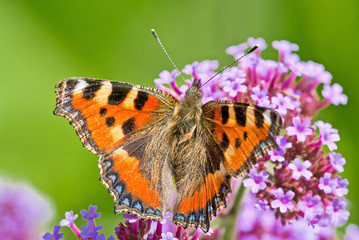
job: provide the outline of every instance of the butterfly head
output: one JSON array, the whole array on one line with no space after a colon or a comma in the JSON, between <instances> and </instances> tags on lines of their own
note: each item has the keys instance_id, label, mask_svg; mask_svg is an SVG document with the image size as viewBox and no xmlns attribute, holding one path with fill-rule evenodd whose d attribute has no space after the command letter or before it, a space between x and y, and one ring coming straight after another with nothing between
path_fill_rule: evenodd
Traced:
<instances>
[{"instance_id":1,"label":"butterfly head","mask_svg":"<svg viewBox=\"0 0 359 240\"><path fill-rule=\"evenodd\" d=\"M185 99L192 102L196 102L201 101L202 97L202 92L200 90L201 85L201 81L195 79L192 84L192 85L187 91L185 94L185 96L184 101Z\"/></svg>"}]
</instances>

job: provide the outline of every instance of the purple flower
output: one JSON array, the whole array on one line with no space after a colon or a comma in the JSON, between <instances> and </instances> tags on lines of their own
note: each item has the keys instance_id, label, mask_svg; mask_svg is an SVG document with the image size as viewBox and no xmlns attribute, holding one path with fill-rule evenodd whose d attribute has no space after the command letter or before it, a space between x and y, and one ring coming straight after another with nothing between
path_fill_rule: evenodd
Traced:
<instances>
[{"instance_id":1,"label":"purple flower","mask_svg":"<svg viewBox=\"0 0 359 240\"><path fill-rule=\"evenodd\" d=\"M332 189L335 194L337 194L337 196L342 197L347 194L348 194L348 191L347 186L349 185L349 181L346 179L341 180L341 178L339 175L336 179L332 179Z\"/></svg>"},{"instance_id":2,"label":"purple flower","mask_svg":"<svg viewBox=\"0 0 359 240\"><path fill-rule=\"evenodd\" d=\"M257 105L263 107L269 108L273 108L276 107L272 104L271 103L268 96L263 98L259 100L258 99Z\"/></svg>"},{"instance_id":3,"label":"purple flower","mask_svg":"<svg viewBox=\"0 0 359 240\"><path fill-rule=\"evenodd\" d=\"M83 210L79 213L81 214L83 219L88 220L93 220L97 218L100 218L101 214L102 213L96 213L97 207L97 206L90 205L89 207L89 211Z\"/></svg>"},{"instance_id":4,"label":"purple flower","mask_svg":"<svg viewBox=\"0 0 359 240\"><path fill-rule=\"evenodd\" d=\"M194 73L195 73L196 68L198 67L199 63L200 62L196 61L191 64L189 64L185 65L184 69L181 71L186 74L191 75Z\"/></svg>"},{"instance_id":5,"label":"purple flower","mask_svg":"<svg viewBox=\"0 0 359 240\"><path fill-rule=\"evenodd\" d=\"M244 51L248 48L248 44L246 43L242 43L236 46L231 46L226 49L226 53L230 55L233 55L235 59L239 58L240 57L244 54Z\"/></svg>"},{"instance_id":6,"label":"purple flower","mask_svg":"<svg viewBox=\"0 0 359 240\"><path fill-rule=\"evenodd\" d=\"M167 84L172 85L170 84L174 83L175 79L179 74L177 70L176 69L171 72L167 71L168 70L163 71L159 74L160 78L155 79L154 82L155 82L157 87L158 87L163 84Z\"/></svg>"},{"instance_id":7,"label":"purple flower","mask_svg":"<svg viewBox=\"0 0 359 240\"><path fill-rule=\"evenodd\" d=\"M286 159L285 158L283 155L285 154L285 149L284 151L281 147L279 150L269 150L268 153L270 156L271 161L276 162L276 161L281 162L282 162Z\"/></svg>"},{"instance_id":8,"label":"purple flower","mask_svg":"<svg viewBox=\"0 0 359 240\"><path fill-rule=\"evenodd\" d=\"M315 79L319 78L320 80L321 75L325 73L325 69L323 65L321 64L316 63L312 61L309 61L301 64L303 64L303 74L310 77L311 78Z\"/></svg>"},{"instance_id":9,"label":"purple flower","mask_svg":"<svg viewBox=\"0 0 359 240\"><path fill-rule=\"evenodd\" d=\"M277 136L276 138L276 142L279 147L279 148L283 149L287 149L292 147L292 143L287 141L287 138L284 136Z\"/></svg>"},{"instance_id":10,"label":"purple flower","mask_svg":"<svg viewBox=\"0 0 359 240\"><path fill-rule=\"evenodd\" d=\"M59 233L60 229L61 226L59 225L55 225L53 229L53 234L49 233L46 233L43 237L44 240L57 240L63 238L64 233Z\"/></svg>"},{"instance_id":11,"label":"purple flower","mask_svg":"<svg viewBox=\"0 0 359 240\"><path fill-rule=\"evenodd\" d=\"M343 105L347 104L348 97L344 94L341 92L343 92L343 88L338 84L336 83L331 86L329 85L324 85L324 87L322 91L322 95L327 99L328 99L335 105L343 104Z\"/></svg>"},{"instance_id":12,"label":"purple flower","mask_svg":"<svg viewBox=\"0 0 359 240\"><path fill-rule=\"evenodd\" d=\"M331 180L331 174L327 172L326 172L323 177L322 176L319 180L319 186L318 184L319 189L323 190L326 193L332 193L332 188L333 182Z\"/></svg>"},{"instance_id":13,"label":"purple flower","mask_svg":"<svg viewBox=\"0 0 359 240\"><path fill-rule=\"evenodd\" d=\"M331 223L335 225L336 226L341 226L348 218L350 214L349 213L346 209L345 211L346 203L346 201L345 200L340 198L341 199L334 199L331 206L327 206L326 211L327 214L331 215Z\"/></svg>"},{"instance_id":14,"label":"purple flower","mask_svg":"<svg viewBox=\"0 0 359 240\"><path fill-rule=\"evenodd\" d=\"M243 92L245 92L247 89L248 88L244 85L242 85L245 80L246 79L242 79L238 78L237 80L231 81L227 80L225 83L224 88L223 86L223 91L229 94L229 96L233 98L234 97L238 95L238 93Z\"/></svg>"},{"instance_id":15,"label":"purple flower","mask_svg":"<svg viewBox=\"0 0 359 240\"><path fill-rule=\"evenodd\" d=\"M220 84L223 88L223 91L229 93L230 97L234 97L240 92L246 92L247 88L248 87L243 84L245 81L245 77L246 75L244 71L237 69L239 68L232 67L232 68L225 70L222 74Z\"/></svg>"},{"instance_id":16,"label":"purple flower","mask_svg":"<svg viewBox=\"0 0 359 240\"><path fill-rule=\"evenodd\" d=\"M162 237L161 240L177 240L179 239L174 237L172 232L168 232L166 233L162 233L161 236Z\"/></svg>"},{"instance_id":17,"label":"purple flower","mask_svg":"<svg viewBox=\"0 0 359 240\"><path fill-rule=\"evenodd\" d=\"M332 125L328 123L324 123L323 121L319 121L314 124L317 126L318 126L320 133L320 137L322 144L327 145L330 151L337 149L337 145L333 142L339 141L340 139L337 129L332 128Z\"/></svg>"},{"instance_id":18,"label":"purple flower","mask_svg":"<svg viewBox=\"0 0 359 240\"><path fill-rule=\"evenodd\" d=\"M251 94L251 98L255 101L259 101L267 97L268 99L267 93L268 95L268 91L269 90L265 89L260 90L260 86L257 86L252 88L253 94Z\"/></svg>"},{"instance_id":19,"label":"purple flower","mask_svg":"<svg viewBox=\"0 0 359 240\"><path fill-rule=\"evenodd\" d=\"M299 49L298 45L285 40L280 40L282 41L273 41L272 45L274 49L277 49L282 56L285 56L289 54L294 51L298 51Z\"/></svg>"},{"instance_id":20,"label":"purple flower","mask_svg":"<svg viewBox=\"0 0 359 240\"><path fill-rule=\"evenodd\" d=\"M302 162L300 158L295 158L293 161L293 163L289 163L288 168L291 169L292 169L293 173L292 174L292 178L298 180L302 176L307 180L309 180L313 175L313 173L309 170L307 169L312 165L310 161L308 160Z\"/></svg>"},{"instance_id":21,"label":"purple flower","mask_svg":"<svg viewBox=\"0 0 359 240\"><path fill-rule=\"evenodd\" d=\"M268 210L269 208L268 201L266 200L258 200L256 204L254 206L255 208L261 211Z\"/></svg>"},{"instance_id":22,"label":"purple flower","mask_svg":"<svg viewBox=\"0 0 359 240\"><path fill-rule=\"evenodd\" d=\"M310 127L310 121L306 120L305 119L302 123L300 117L293 117L292 122L293 122L293 126L290 126L286 128L288 137L289 136L296 136L299 142L304 142L307 135L311 135L313 131Z\"/></svg>"},{"instance_id":23,"label":"purple flower","mask_svg":"<svg viewBox=\"0 0 359 240\"><path fill-rule=\"evenodd\" d=\"M269 174L268 173L264 171L258 172L257 171L256 167L254 167L250 170L249 175L250 178L243 180L243 183L245 187L251 187L251 191L254 193L256 193L260 190L264 190L265 189L267 185L266 185L265 181L269 176Z\"/></svg>"},{"instance_id":24,"label":"purple flower","mask_svg":"<svg viewBox=\"0 0 359 240\"><path fill-rule=\"evenodd\" d=\"M322 206L320 205L321 201L321 197L319 195L315 195L313 198L312 194L308 194L305 198L305 201L299 201L298 203L298 207L303 213L304 211L304 218L308 220L308 221L312 221L313 220L315 216L322 215L324 212L324 210Z\"/></svg>"},{"instance_id":25,"label":"purple flower","mask_svg":"<svg viewBox=\"0 0 359 240\"><path fill-rule=\"evenodd\" d=\"M81 231L80 236L86 238L84 237L95 238L98 236L98 231L102 229L104 227L100 226L96 226L94 222L92 221L88 221L88 225L86 226L81 226L80 228L82 232Z\"/></svg>"},{"instance_id":26,"label":"purple flower","mask_svg":"<svg viewBox=\"0 0 359 240\"><path fill-rule=\"evenodd\" d=\"M257 45L259 50L264 50L267 46L267 45L264 39L262 38L257 38L257 39L250 37L252 38L248 38L248 45L249 43L250 47L253 47Z\"/></svg>"},{"instance_id":27,"label":"purple flower","mask_svg":"<svg viewBox=\"0 0 359 240\"><path fill-rule=\"evenodd\" d=\"M291 201L295 195L295 193L294 192L290 190L288 191L284 194L284 192L282 188L277 188L279 189L273 189L271 192L271 194L278 198L271 202L272 209L273 208L279 208L280 212L283 213L287 212L287 209L293 209L294 207L294 205L292 201Z\"/></svg>"},{"instance_id":28,"label":"purple flower","mask_svg":"<svg viewBox=\"0 0 359 240\"><path fill-rule=\"evenodd\" d=\"M123 212L122 217L126 219L131 223L132 223L136 222L138 218L137 216L125 213L124 214Z\"/></svg>"},{"instance_id":29,"label":"purple flower","mask_svg":"<svg viewBox=\"0 0 359 240\"><path fill-rule=\"evenodd\" d=\"M0 239L40 239L46 224L51 218L53 213L50 205L47 201L38 191L28 184L20 182L14 182L0 177Z\"/></svg>"},{"instance_id":30,"label":"purple flower","mask_svg":"<svg viewBox=\"0 0 359 240\"><path fill-rule=\"evenodd\" d=\"M97 236L95 240L106 240L106 239L105 235L106 234L102 233L101 234ZM107 240L117 240L112 236L110 236Z\"/></svg>"},{"instance_id":31,"label":"purple flower","mask_svg":"<svg viewBox=\"0 0 359 240\"><path fill-rule=\"evenodd\" d=\"M194 79L200 79L203 81L204 81L210 78L214 73L213 71L218 68L218 61L213 61L205 60L207 61L199 62L195 61L190 65L186 65L182 72L189 75L192 75Z\"/></svg>"},{"instance_id":32,"label":"purple flower","mask_svg":"<svg viewBox=\"0 0 359 240\"><path fill-rule=\"evenodd\" d=\"M344 240L355 240L359 239L359 229L357 225L353 224L349 224L346 229L345 235L343 239Z\"/></svg>"},{"instance_id":33,"label":"purple flower","mask_svg":"<svg viewBox=\"0 0 359 240\"><path fill-rule=\"evenodd\" d=\"M61 220L60 222L60 226L67 226L71 227L73 225L75 220L77 219L78 215L79 214L73 215L73 211L70 211L65 213L65 219Z\"/></svg>"},{"instance_id":34,"label":"purple flower","mask_svg":"<svg viewBox=\"0 0 359 240\"><path fill-rule=\"evenodd\" d=\"M277 107L275 108L282 116L287 114L287 109L293 110L295 107L293 103L292 102L291 98L287 97L289 96L284 96L280 93L278 93L277 96L275 96L271 98L272 104L273 104Z\"/></svg>"},{"instance_id":35,"label":"purple flower","mask_svg":"<svg viewBox=\"0 0 359 240\"><path fill-rule=\"evenodd\" d=\"M173 216L173 211L167 211L164 215L163 219L159 222L162 224L166 224L168 220L170 220Z\"/></svg>"},{"instance_id":36,"label":"purple flower","mask_svg":"<svg viewBox=\"0 0 359 240\"><path fill-rule=\"evenodd\" d=\"M330 159L331 165L339 172L343 172L344 170L343 165L345 165L346 161L342 156L340 153L338 153L332 152L328 154L328 155Z\"/></svg>"},{"instance_id":37,"label":"purple flower","mask_svg":"<svg viewBox=\"0 0 359 240\"><path fill-rule=\"evenodd\" d=\"M292 75L292 79L295 76L302 76L303 72L303 64L300 60L299 56L296 54L289 54L291 55L286 55L283 57L283 61L292 72L295 75Z\"/></svg>"}]
</instances>

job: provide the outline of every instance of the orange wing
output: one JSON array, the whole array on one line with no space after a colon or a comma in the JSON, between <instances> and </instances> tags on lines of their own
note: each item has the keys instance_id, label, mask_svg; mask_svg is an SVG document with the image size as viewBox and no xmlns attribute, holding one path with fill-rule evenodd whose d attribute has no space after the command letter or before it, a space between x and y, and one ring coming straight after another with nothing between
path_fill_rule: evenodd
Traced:
<instances>
[{"instance_id":1,"label":"orange wing","mask_svg":"<svg viewBox=\"0 0 359 240\"><path fill-rule=\"evenodd\" d=\"M213 101L203 105L203 116L209 127L212 126L211 133L214 140L218 144L224 155L224 164L229 174L234 177L239 177L247 174L251 167L261 158L266 155L269 150L277 148L275 138L279 133L282 126L282 121L280 115L274 110L257 106L252 104L226 101Z\"/></svg>"},{"instance_id":2,"label":"orange wing","mask_svg":"<svg viewBox=\"0 0 359 240\"><path fill-rule=\"evenodd\" d=\"M208 103L203 106L203 124L206 129L204 135L205 143L203 146L206 152L205 157L202 161L196 161L196 156L193 160L194 168L199 169L196 175L188 178L194 182L201 182L191 194L181 198L176 199L174 222L184 227L192 226L195 227L200 226L206 233L209 229L209 223L212 217L216 215L219 210L226 206L227 197L231 191L230 184L231 177L237 177L245 175L256 162L260 158L264 156L270 149L276 148L275 137L278 135L281 128L281 119L278 113L273 110L244 103L225 101L214 101ZM187 185L187 187L193 187L193 185Z\"/></svg>"},{"instance_id":3,"label":"orange wing","mask_svg":"<svg viewBox=\"0 0 359 240\"><path fill-rule=\"evenodd\" d=\"M159 131L171 116L174 106L179 102L168 94L159 90L126 83L121 83L112 81L86 78L69 78L57 84L57 103L54 114L66 117L74 127L84 146L93 153L100 155L99 165L101 172L100 180L108 189L115 201L115 213L126 212L137 215L142 218L161 219L166 208L171 186L164 182L171 182L171 176L169 168L165 165L167 161L166 156L157 156L144 153L148 143L152 141L155 133Z\"/></svg>"}]
</instances>

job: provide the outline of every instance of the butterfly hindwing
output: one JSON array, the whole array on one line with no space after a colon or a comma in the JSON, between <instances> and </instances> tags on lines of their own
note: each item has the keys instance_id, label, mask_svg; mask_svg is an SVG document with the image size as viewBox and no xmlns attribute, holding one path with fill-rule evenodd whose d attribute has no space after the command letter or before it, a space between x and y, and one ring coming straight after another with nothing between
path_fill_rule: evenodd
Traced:
<instances>
[{"instance_id":1,"label":"butterfly hindwing","mask_svg":"<svg viewBox=\"0 0 359 240\"><path fill-rule=\"evenodd\" d=\"M203 231L207 232L209 229L209 224L212 217L215 216L218 211L226 206L226 199L231 191L230 184L230 178L221 160L223 155L218 147L213 142L209 141L204 144L205 148L205 159L197 158L199 161L193 164L193 169L196 169L195 173L188 174L184 177L185 181L181 184L177 179L176 183L178 194L176 200L175 213L173 221L185 228L190 227L201 227ZM188 191L188 189L194 189L194 191Z\"/></svg>"},{"instance_id":2,"label":"butterfly hindwing","mask_svg":"<svg viewBox=\"0 0 359 240\"><path fill-rule=\"evenodd\" d=\"M203 105L203 112L204 120L214 128L210 131L215 141L216 141L224 155L224 165L232 177L239 177L247 174L251 167L261 158L266 155L269 150L277 148L275 137L278 135L282 125L282 121L280 115L275 111L271 109L257 106L252 104L227 101L213 101Z\"/></svg>"},{"instance_id":3,"label":"butterfly hindwing","mask_svg":"<svg viewBox=\"0 0 359 240\"><path fill-rule=\"evenodd\" d=\"M169 162L168 155L162 154L155 155L153 152L154 146L148 143L155 141L160 144L162 140L161 133L174 107L179 102L168 94L158 90L137 85L104 80L84 78L69 78L57 84L57 103L54 114L66 117L75 128L84 146L93 153L100 155L99 165L101 173L100 180L108 189L115 201L115 213L128 212L137 215L143 219L161 219L166 208L171 185L167 183L171 181L171 174L167 163Z\"/></svg>"}]
</instances>

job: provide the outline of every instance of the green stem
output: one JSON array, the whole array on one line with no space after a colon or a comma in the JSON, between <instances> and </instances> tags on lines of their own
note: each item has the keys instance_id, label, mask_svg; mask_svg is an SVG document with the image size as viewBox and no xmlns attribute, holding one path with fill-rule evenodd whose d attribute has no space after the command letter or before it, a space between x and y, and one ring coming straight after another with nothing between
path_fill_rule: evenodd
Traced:
<instances>
[{"instance_id":1,"label":"green stem","mask_svg":"<svg viewBox=\"0 0 359 240\"><path fill-rule=\"evenodd\" d=\"M230 240L234 239L235 233L236 228L237 218L242 207L242 206L244 199L248 192L248 188L245 188L242 183L239 184L239 188L236 195L232 205L228 212L220 217L220 221L219 225L224 231L223 240Z\"/></svg>"}]
</instances>

